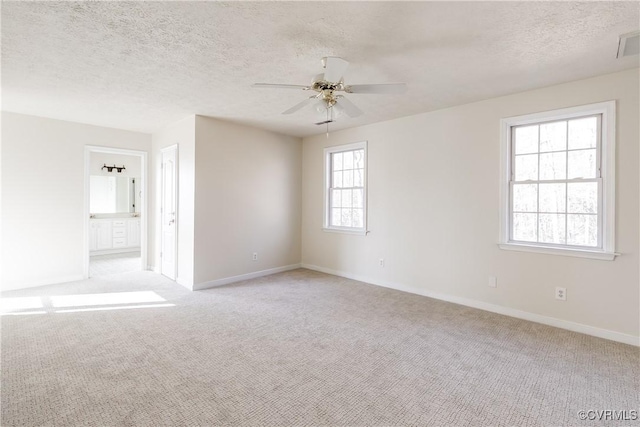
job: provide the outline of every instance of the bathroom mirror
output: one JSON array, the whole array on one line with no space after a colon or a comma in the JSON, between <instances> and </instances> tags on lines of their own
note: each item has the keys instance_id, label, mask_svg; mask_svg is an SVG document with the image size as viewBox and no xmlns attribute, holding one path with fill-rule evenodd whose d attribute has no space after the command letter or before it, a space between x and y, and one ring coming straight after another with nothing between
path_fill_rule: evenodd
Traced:
<instances>
[{"instance_id":1,"label":"bathroom mirror","mask_svg":"<svg viewBox=\"0 0 640 427\"><path fill-rule=\"evenodd\" d=\"M138 178L131 177L103 176L92 175L90 178L90 214L97 214L124 213L132 213L139 212L139 199L140 191Z\"/></svg>"}]
</instances>

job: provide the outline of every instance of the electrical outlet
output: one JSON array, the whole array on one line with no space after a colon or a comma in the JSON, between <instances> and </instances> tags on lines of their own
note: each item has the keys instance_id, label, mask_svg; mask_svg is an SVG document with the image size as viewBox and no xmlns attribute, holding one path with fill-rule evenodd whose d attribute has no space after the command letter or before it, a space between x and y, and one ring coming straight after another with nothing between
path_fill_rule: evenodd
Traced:
<instances>
[{"instance_id":1,"label":"electrical outlet","mask_svg":"<svg viewBox=\"0 0 640 427\"><path fill-rule=\"evenodd\" d=\"M497 286L497 277L493 276L489 276L488 285L488 286L492 288L496 288Z\"/></svg>"},{"instance_id":2,"label":"electrical outlet","mask_svg":"<svg viewBox=\"0 0 640 427\"><path fill-rule=\"evenodd\" d=\"M385 264L385 262L384 258L380 258L379 261L379 266L383 268Z\"/></svg>"},{"instance_id":3,"label":"electrical outlet","mask_svg":"<svg viewBox=\"0 0 640 427\"><path fill-rule=\"evenodd\" d=\"M559 300L565 301L567 297L566 292L566 288L562 287L556 287L555 290L555 297L558 301Z\"/></svg>"},{"instance_id":4,"label":"electrical outlet","mask_svg":"<svg viewBox=\"0 0 640 427\"><path fill-rule=\"evenodd\" d=\"M259 260L258 259L258 253L256 252L254 252L252 256L252 260L255 261Z\"/></svg>"}]
</instances>

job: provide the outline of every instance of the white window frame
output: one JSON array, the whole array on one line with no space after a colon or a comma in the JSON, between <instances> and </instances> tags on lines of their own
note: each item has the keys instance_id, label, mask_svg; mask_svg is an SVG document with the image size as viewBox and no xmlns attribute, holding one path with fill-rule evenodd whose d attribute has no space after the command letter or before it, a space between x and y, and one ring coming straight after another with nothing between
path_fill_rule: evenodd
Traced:
<instances>
[{"instance_id":1,"label":"white window frame","mask_svg":"<svg viewBox=\"0 0 640 427\"><path fill-rule=\"evenodd\" d=\"M614 260L616 255L615 248L615 115L616 104L615 100L598 103L501 119L500 124L501 145L500 154L500 228L499 245L501 249L598 259L603 260ZM602 181L602 203L599 215L601 220L598 231L601 236L601 247L590 249L575 248L554 244L513 242L510 238L511 224L511 198L510 184L512 173L512 127L580 117L589 115L601 115L601 134L599 155L600 159L600 174Z\"/></svg>"},{"instance_id":2,"label":"white window frame","mask_svg":"<svg viewBox=\"0 0 640 427\"><path fill-rule=\"evenodd\" d=\"M350 234L367 235L367 214L368 210L367 203L367 190L368 186L367 181L368 170L367 157L367 141L360 142L336 146L327 147L324 150L324 213L323 230L329 232L334 232ZM331 204L330 199L331 171L331 154L349 151L364 149L364 166L363 189L363 227L338 227L330 225Z\"/></svg>"}]
</instances>

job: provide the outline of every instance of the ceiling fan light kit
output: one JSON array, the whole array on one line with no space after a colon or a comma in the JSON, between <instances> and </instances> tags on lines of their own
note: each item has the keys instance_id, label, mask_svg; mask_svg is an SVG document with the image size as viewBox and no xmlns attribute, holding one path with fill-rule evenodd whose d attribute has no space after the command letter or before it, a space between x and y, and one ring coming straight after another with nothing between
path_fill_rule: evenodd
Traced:
<instances>
[{"instance_id":1,"label":"ceiling fan light kit","mask_svg":"<svg viewBox=\"0 0 640 427\"><path fill-rule=\"evenodd\" d=\"M378 84L345 85L343 76L349 64L346 60L338 57L324 57L321 61L324 69L324 73L316 75L310 86L282 84L257 83L252 86L259 88L279 88L286 89L311 90L317 93L281 113L286 115L294 113L309 105L313 105L317 112L327 112L327 120L315 124L319 125L331 123L344 112L348 116L354 118L365 113L343 95L335 93L340 92L356 94L389 94L402 93L406 91L406 83Z\"/></svg>"}]
</instances>

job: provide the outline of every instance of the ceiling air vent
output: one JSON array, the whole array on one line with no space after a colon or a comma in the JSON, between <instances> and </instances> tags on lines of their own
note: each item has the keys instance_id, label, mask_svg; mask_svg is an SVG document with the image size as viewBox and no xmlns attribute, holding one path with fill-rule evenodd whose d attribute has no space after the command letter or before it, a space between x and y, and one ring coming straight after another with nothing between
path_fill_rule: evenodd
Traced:
<instances>
[{"instance_id":1,"label":"ceiling air vent","mask_svg":"<svg viewBox=\"0 0 640 427\"><path fill-rule=\"evenodd\" d=\"M619 37L619 44L618 49L617 58L620 58L628 56L638 55L640 52L640 31L624 34Z\"/></svg>"}]
</instances>

